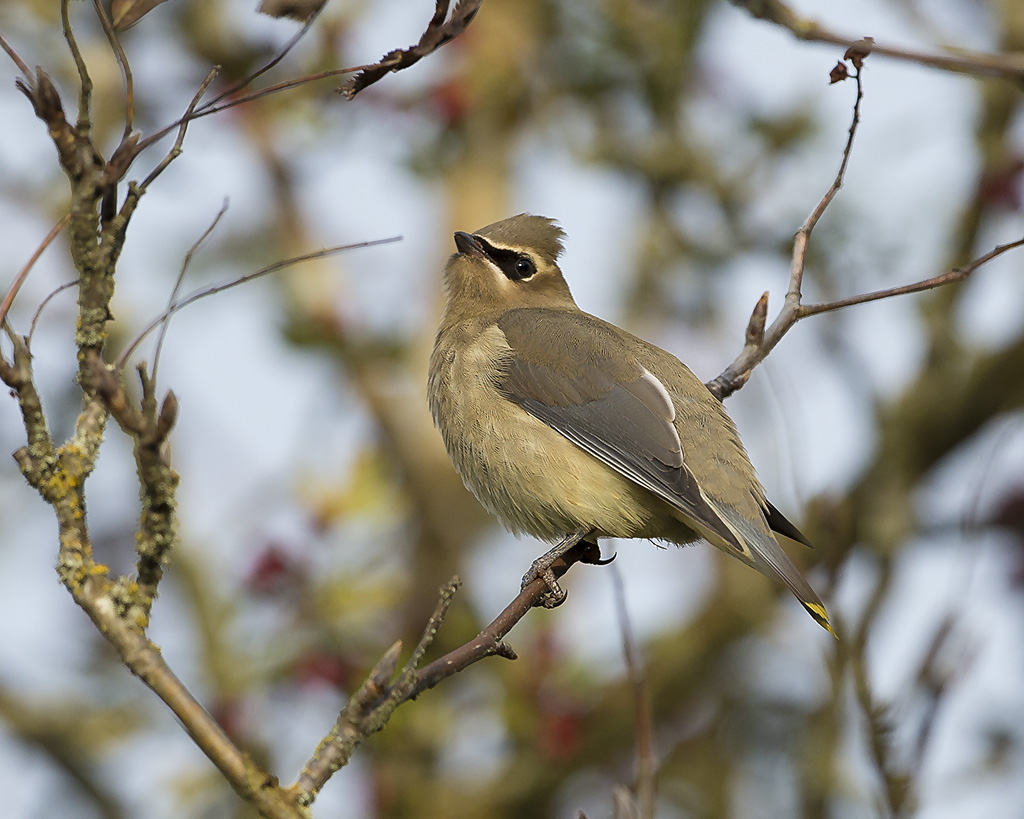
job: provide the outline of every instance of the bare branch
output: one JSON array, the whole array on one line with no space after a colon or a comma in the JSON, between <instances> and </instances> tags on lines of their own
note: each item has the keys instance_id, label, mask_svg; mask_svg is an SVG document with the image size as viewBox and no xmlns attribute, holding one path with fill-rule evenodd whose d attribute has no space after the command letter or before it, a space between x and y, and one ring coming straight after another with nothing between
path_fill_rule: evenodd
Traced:
<instances>
[{"instance_id":1,"label":"bare branch","mask_svg":"<svg viewBox=\"0 0 1024 819\"><path fill-rule=\"evenodd\" d=\"M125 86L125 124L122 139L122 143L130 138L133 129L134 117L134 80L129 62L115 30L100 0L93 0L94 7L110 46L116 57L121 68Z\"/></svg>"},{"instance_id":2,"label":"bare branch","mask_svg":"<svg viewBox=\"0 0 1024 819\"><path fill-rule=\"evenodd\" d=\"M220 67L214 67L203 80L180 121L177 138L170 150L138 187L138 195L141 196L152 182L180 155L187 128L193 117L193 113L204 95L220 71ZM138 151L142 149L144 143L139 143Z\"/></svg>"},{"instance_id":3,"label":"bare branch","mask_svg":"<svg viewBox=\"0 0 1024 819\"><path fill-rule=\"evenodd\" d=\"M64 291L78 285L81 279L75 279L56 288L47 295L36 309L32 319L29 332L26 338L26 344L30 349L33 336L42 313L51 300Z\"/></svg>"},{"instance_id":4,"label":"bare branch","mask_svg":"<svg viewBox=\"0 0 1024 819\"><path fill-rule=\"evenodd\" d=\"M75 62L80 81L79 96L79 105L77 119L77 129L80 135L89 132L91 128L91 119L90 108L91 104L92 82L85 61L71 27L69 15L69 0L61 0L61 17L64 36Z\"/></svg>"},{"instance_id":5,"label":"bare branch","mask_svg":"<svg viewBox=\"0 0 1024 819\"><path fill-rule=\"evenodd\" d=\"M871 48L871 53L898 60L957 73L979 76L1002 77L1020 82L1024 80L1024 55L1018 53L996 54L957 49L956 54L931 53L874 43ZM801 17L780 0L730 0L734 5L744 9L754 17L768 21L788 30L800 40L850 47L858 45L862 42L861 38L844 36L829 30L813 20Z\"/></svg>"},{"instance_id":6,"label":"bare branch","mask_svg":"<svg viewBox=\"0 0 1024 819\"><path fill-rule=\"evenodd\" d=\"M0 324L6 321L7 314L15 299L29 272L45 250L55 239L67 224L71 214L65 214L54 226L33 253L30 258L19 272L0 305Z\"/></svg>"},{"instance_id":7,"label":"bare branch","mask_svg":"<svg viewBox=\"0 0 1024 819\"><path fill-rule=\"evenodd\" d=\"M432 53L462 33L472 21L484 0L458 0L455 6L450 19L446 22L450 0L436 0L435 12L418 43L405 49L397 49L388 53L377 63L365 69L337 90L350 100L365 88L381 79L389 73L405 69L413 65L424 57Z\"/></svg>"},{"instance_id":8,"label":"bare branch","mask_svg":"<svg viewBox=\"0 0 1024 819\"><path fill-rule=\"evenodd\" d=\"M548 594L548 584L539 577L530 582L510 604L484 629L473 639L419 670L416 666L440 627L461 581L456 577L442 588L439 601L412 656L392 684L387 687L384 671L390 668L392 676L400 644L392 646L342 712L332 732L321 744L289 792L296 804L307 807L332 774L344 766L360 743L369 736L383 729L396 708L478 661L490 656L516 659L515 651L502 640L520 620ZM575 562L599 563L600 555L597 545L582 540L551 565L555 578L563 576Z\"/></svg>"},{"instance_id":9,"label":"bare branch","mask_svg":"<svg viewBox=\"0 0 1024 819\"><path fill-rule=\"evenodd\" d=\"M184 258L167 303L167 310L171 309L177 297L192 259L199 248L213 232L228 209L228 202L226 198L221 208L207 228L189 249ZM170 314L167 314L167 319L162 322L155 349L152 371L153 382L157 380L159 361L169 323Z\"/></svg>"},{"instance_id":10,"label":"bare branch","mask_svg":"<svg viewBox=\"0 0 1024 819\"><path fill-rule=\"evenodd\" d=\"M12 60L18 68L27 84L31 87L33 82L33 75L29 67L0 33L0 47Z\"/></svg>"},{"instance_id":11,"label":"bare branch","mask_svg":"<svg viewBox=\"0 0 1024 819\"><path fill-rule=\"evenodd\" d=\"M378 240L374 240L327 248L276 262L268 266L225 283L204 288L193 292L170 306L162 314L151 321L118 358L116 369L123 369L128 359L145 337L162 322L175 312L201 299L224 291L301 262L322 258L348 250L390 243L401 240L400 235Z\"/></svg>"},{"instance_id":12,"label":"bare branch","mask_svg":"<svg viewBox=\"0 0 1024 819\"><path fill-rule=\"evenodd\" d=\"M863 98L861 71L863 60L873 46L865 39L850 46L843 58L854 65L856 71L848 76L855 80L857 91L851 122L839 169L831 185L796 233L793 246L789 283L783 308L768 329L764 330L765 314L767 310L767 293L763 295L755 307L745 333L745 343L739 356L716 378L705 385L720 400L726 398L745 384L755 366L761 362L796 322L806 317L887 298L928 290L966 279L983 265L1009 251L1024 246L1024 238L996 247L963 267L911 284L872 292L817 305L802 305L802 284L807 250L812 231L841 188L848 165L860 116L860 105Z\"/></svg>"},{"instance_id":13,"label":"bare branch","mask_svg":"<svg viewBox=\"0 0 1024 819\"><path fill-rule=\"evenodd\" d=\"M840 165L831 185L796 233L793 249L789 284L783 309L765 333L762 329L764 320L760 313L767 313L767 302L765 294L759 300L747 328L744 347L739 356L718 376L706 385L711 392L722 401L745 384L755 366L763 360L799 318L802 282L807 248L811 232L842 186L860 117L860 106L863 96L860 68L853 75L856 85L856 94L851 122Z\"/></svg>"},{"instance_id":14,"label":"bare branch","mask_svg":"<svg viewBox=\"0 0 1024 819\"><path fill-rule=\"evenodd\" d=\"M303 38L313 25L322 10L322 2L320 7L311 14L300 29L281 49L277 54L266 63L230 88L220 93L201 107L201 112L214 107L223 100L232 96L247 87L258 78L269 71L281 62L287 55Z\"/></svg>"},{"instance_id":15,"label":"bare branch","mask_svg":"<svg viewBox=\"0 0 1024 819\"><path fill-rule=\"evenodd\" d=\"M1011 250L1024 246L1024 238L1012 242L997 246L992 250L972 261L966 265L915 283L872 292L826 303L800 306L798 318L806 317L896 296L925 291L966 279L986 263Z\"/></svg>"}]
</instances>

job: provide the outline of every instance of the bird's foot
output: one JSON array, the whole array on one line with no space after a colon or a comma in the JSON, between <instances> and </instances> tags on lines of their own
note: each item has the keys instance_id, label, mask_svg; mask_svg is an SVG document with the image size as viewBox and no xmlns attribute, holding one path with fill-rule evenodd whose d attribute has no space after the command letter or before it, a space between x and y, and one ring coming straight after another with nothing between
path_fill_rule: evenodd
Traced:
<instances>
[{"instance_id":1,"label":"bird's foot","mask_svg":"<svg viewBox=\"0 0 1024 819\"><path fill-rule=\"evenodd\" d=\"M553 565L572 549L580 545L582 550L578 561L594 565L605 565L613 560L615 556L602 560L599 546L596 541L585 540L593 534L587 530L579 530L561 541L550 550L532 563L530 570L523 576L522 589L537 579L542 579L548 590L540 597L537 604L546 608L555 608L563 603L567 595L558 582Z\"/></svg>"}]
</instances>

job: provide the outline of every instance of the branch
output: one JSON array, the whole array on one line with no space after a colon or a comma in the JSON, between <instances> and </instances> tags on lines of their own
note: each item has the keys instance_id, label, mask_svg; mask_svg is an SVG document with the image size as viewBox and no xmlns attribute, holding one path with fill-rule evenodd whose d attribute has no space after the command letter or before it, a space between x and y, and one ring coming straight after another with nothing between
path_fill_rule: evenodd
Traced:
<instances>
[{"instance_id":1,"label":"branch","mask_svg":"<svg viewBox=\"0 0 1024 819\"><path fill-rule=\"evenodd\" d=\"M0 33L0 47L12 60L21 72L25 82L29 83L30 87L33 82L32 72L25 62Z\"/></svg>"},{"instance_id":2,"label":"branch","mask_svg":"<svg viewBox=\"0 0 1024 819\"><path fill-rule=\"evenodd\" d=\"M806 317L878 300L928 290L966 279L979 268L1008 251L1024 246L1024 238L998 246L964 266L915 283L858 295L822 304L802 305L802 284L807 250L812 231L841 188L848 165L859 120L863 91L861 81L862 63L872 45L869 41L862 41L848 50L844 58L854 64L855 70L850 76L856 81L857 92L851 123L839 170L829 188L796 233L793 246L789 283L783 307L772 324L765 330L769 294L764 293L756 304L746 329L743 349L737 358L719 375L705 385L715 396L722 400L741 388L749 378L753 368L763 361L796 322ZM847 73L841 62L833 72L833 78L846 79Z\"/></svg>"},{"instance_id":3,"label":"branch","mask_svg":"<svg viewBox=\"0 0 1024 819\"><path fill-rule=\"evenodd\" d=\"M511 630L550 590L543 578L534 578L494 620L473 639L422 668L417 668L423 654L432 642L462 581L456 577L441 589L439 601L412 656L390 686L386 683L393 675L402 644L396 643L385 654L343 710L332 732L326 737L288 792L299 806L309 806L332 774L344 766L364 739L384 728L397 707L484 658L494 655L516 660L516 653L503 639ZM575 562L594 563L600 556L597 545L582 541L553 563L551 568L556 578L563 576Z\"/></svg>"},{"instance_id":4,"label":"branch","mask_svg":"<svg viewBox=\"0 0 1024 819\"><path fill-rule=\"evenodd\" d=\"M93 0L93 5L111 49L114 53L121 69L125 87L125 123L122 138L122 143L129 139L133 129L134 117L134 80L129 62L115 30L100 0Z\"/></svg>"},{"instance_id":5,"label":"branch","mask_svg":"<svg viewBox=\"0 0 1024 819\"><path fill-rule=\"evenodd\" d=\"M122 370L128 359L145 337L158 326L179 310L201 299L224 291L301 262L322 258L348 250L390 243L401 240L400 236L384 238L327 248L279 261L258 270L222 284L210 286L193 292L170 305L161 315L152 320L121 354L114 369Z\"/></svg>"},{"instance_id":6,"label":"branch","mask_svg":"<svg viewBox=\"0 0 1024 819\"><path fill-rule=\"evenodd\" d=\"M210 71L198 88L180 121L177 138L169 151L138 187L139 196L146 191L149 185L180 155L187 128L193 117L193 113L204 95L220 71L219 67L215 66Z\"/></svg>"},{"instance_id":7,"label":"branch","mask_svg":"<svg viewBox=\"0 0 1024 819\"><path fill-rule=\"evenodd\" d=\"M48 246L52 243L69 221L70 214L65 214L54 226L33 253L30 258L19 272L0 305L0 326L4 323L15 298L33 266Z\"/></svg>"},{"instance_id":8,"label":"branch","mask_svg":"<svg viewBox=\"0 0 1024 819\"><path fill-rule=\"evenodd\" d=\"M391 72L396 72L410 67L424 57L432 53L462 33L472 21L484 0L458 0L449 20L445 22L448 12L449 0L436 0L435 12L418 43L405 49L397 49L387 53L379 62L364 69L338 89L347 99L351 99L366 87L375 83Z\"/></svg>"},{"instance_id":9,"label":"branch","mask_svg":"<svg viewBox=\"0 0 1024 819\"><path fill-rule=\"evenodd\" d=\"M71 26L69 15L69 0L61 0L60 12L64 36L75 63L80 80L79 95L79 107L76 127L80 135L86 134L91 131L91 118L90 114L92 83L87 67Z\"/></svg>"},{"instance_id":10,"label":"branch","mask_svg":"<svg viewBox=\"0 0 1024 819\"><path fill-rule=\"evenodd\" d=\"M903 61L957 73L979 76L1002 77L1020 82L1024 80L1024 54L996 54L958 49L956 54L931 53L874 43L870 49L871 53ZM800 40L847 47L856 46L861 42L861 38L844 36L829 30L813 20L801 17L780 0L730 0L734 5L743 9L756 18L768 21L788 30Z\"/></svg>"},{"instance_id":11,"label":"branch","mask_svg":"<svg viewBox=\"0 0 1024 819\"><path fill-rule=\"evenodd\" d=\"M713 394L722 401L745 384L755 366L761 362L799 318L801 291L806 252L811 232L842 186L860 117L860 106L863 96L859 64L853 76L857 90L850 126L840 165L832 184L796 233L793 249L789 284L783 309L767 331L763 330L767 312L767 293L763 295L756 305L746 330L744 347L739 356L718 376L706 385ZM859 52L852 55L848 50L847 59L862 60Z\"/></svg>"},{"instance_id":12,"label":"branch","mask_svg":"<svg viewBox=\"0 0 1024 819\"><path fill-rule=\"evenodd\" d=\"M997 246L987 253L979 257L962 267L955 268L947 272L915 283L872 292L821 304L800 306L798 318L806 317L896 296L925 291L949 284L965 280L982 266L1011 250L1024 246L1024 238L1012 242Z\"/></svg>"}]
</instances>

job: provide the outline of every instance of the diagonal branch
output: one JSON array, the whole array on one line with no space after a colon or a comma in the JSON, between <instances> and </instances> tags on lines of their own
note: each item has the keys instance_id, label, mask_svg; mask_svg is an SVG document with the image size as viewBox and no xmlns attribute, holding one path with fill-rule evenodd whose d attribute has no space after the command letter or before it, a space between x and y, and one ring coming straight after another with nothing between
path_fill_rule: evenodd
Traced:
<instances>
[{"instance_id":1,"label":"diagonal branch","mask_svg":"<svg viewBox=\"0 0 1024 819\"><path fill-rule=\"evenodd\" d=\"M397 707L484 658L494 655L516 660L516 653L503 639L533 607L540 605L549 588L545 579L537 578L527 584L496 618L473 639L421 668L417 666L441 625L461 580L456 576L441 589L440 599L412 656L390 685L387 681L393 677L401 644L397 643L391 647L342 711L335 726L319 747L289 791L292 799L300 806L310 805L329 778L348 762L352 754L364 739L384 728ZM563 576L575 562L595 563L601 558L596 544L581 541L551 565L555 578Z\"/></svg>"},{"instance_id":2,"label":"diagonal branch","mask_svg":"<svg viewBox=\"0 0 1024 819\"><path fill-rule=\"evenodd\" d=\"M450 0L436 0L435 12L418 43L405 49L397 49L387 53L379 62L364 69L337 90L350 100L365 88L377 82L389 73L408 68L463 33L478 12L483 0L458 0L450 18L446 21Z\"/></svg>"},{"instance_id":3,"label":"diagonal branch","mask_svg":"<svg viewBox=\"0 0 1024 819\"><path fill-rule=\"evenodd\" d=\"M14 300L32 268L45 250L56 238L69 221L70 214L65 214L54 226L33 253L30 258L19 272L0 305L0 326L4 323Z\"/></svg>"}]
</instances>

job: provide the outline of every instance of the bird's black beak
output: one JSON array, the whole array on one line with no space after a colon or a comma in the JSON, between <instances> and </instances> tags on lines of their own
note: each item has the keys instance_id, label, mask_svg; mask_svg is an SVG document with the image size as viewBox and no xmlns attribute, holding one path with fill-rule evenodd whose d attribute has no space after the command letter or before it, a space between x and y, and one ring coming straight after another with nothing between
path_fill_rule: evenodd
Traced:
<instances>
[{"instance_id":1,"label":"bird's black beak","mask_svg":"<svg viewBox=\"0 0 1024 819\"><path fill-rule=\"evenodd\" d=\"M483 247L479 240L474 236L468 233L459 231L454 233L454 240L459 253L470 255L484 256L486 255Z\"/></svg>"}]
</instances>

